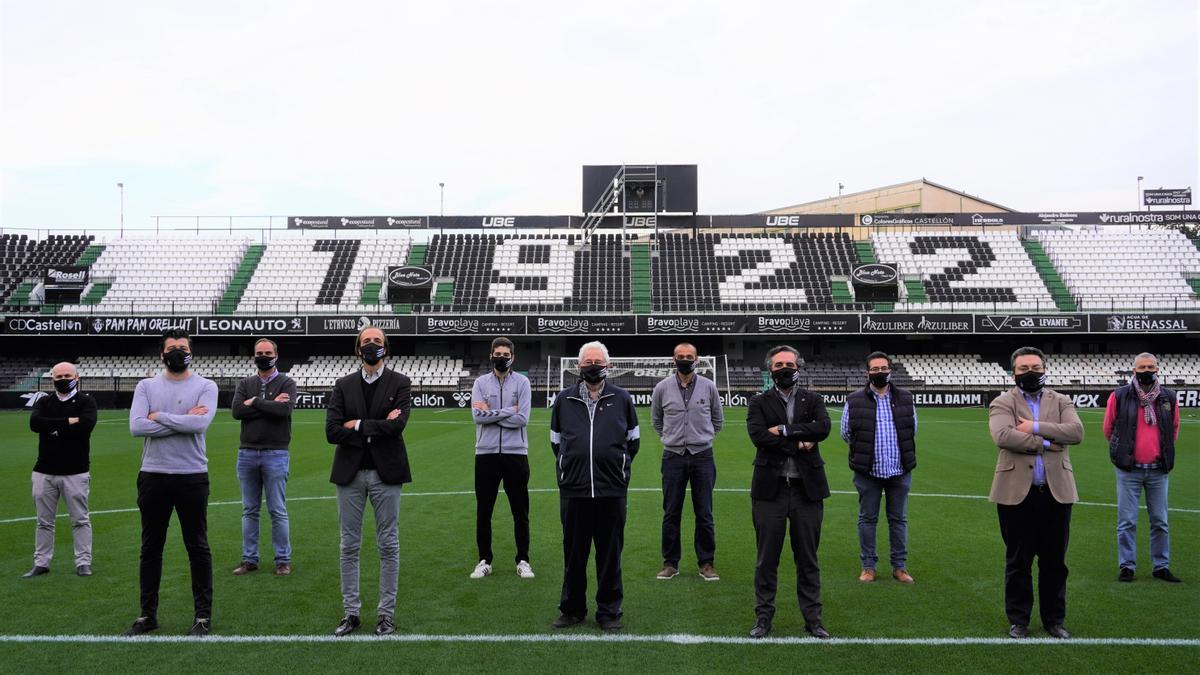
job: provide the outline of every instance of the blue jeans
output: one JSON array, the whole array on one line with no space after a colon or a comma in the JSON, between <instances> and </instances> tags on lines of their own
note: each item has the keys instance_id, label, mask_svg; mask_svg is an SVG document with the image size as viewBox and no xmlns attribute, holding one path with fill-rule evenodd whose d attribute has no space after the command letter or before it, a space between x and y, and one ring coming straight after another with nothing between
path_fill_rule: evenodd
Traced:
<instances>
[{"instance_id":1,"label":"blue jeans","mask_svg":"<svg viewBox=\"0 0 1200 675\"><path fill-rule=\"evenodd\" d=\"M906 513L907 499L911 487L912 473L908 472L888 479L881 479L855 472L853 480L859 496L858 530L860 545L860 556L863 569L875 570L878 559L876 552L876 526L879 515L881 496L886 494L886 514L889 525L890 545L890 559L893 570L904 569L906 565L907 527Z\"/></svg>"},{"instance_id":2,"label":"blue jeans","mask_svg":"<svg viewBox=\"0 0 1200 675\"><path fill-rule=\"evenodd\" d=\"M680 455L664 450L662 462L663 503L664 513L662 528L662 554L665 565L678 567L681 556L681 519L687 488L690 481L692 502L695 519L694 546L699 566L713 563L715 555L715 528L713 516L713 493L716 476L716 470L712 448L698 453Z\"/></svg>"},{"instance_id":3,"label":"blue jeans","mask_svg":"<svg viewBox=\"0 0 1200 675\"><path fill-rule=\"evenodd\" d=\"M1118 502L1117 546L1120 567L1136 568L1136 533L1140 498L1143 488L1151 528L1150 535L1151 562L1154 570L1169 567L1170 549L1168 523L1168 475L1160 469L1135 469L1128 471L1116 469L1116 479Z\"/></svg>"},{"instance_id":4,"label":"blue jeans","mask_svg":"<svg viewBox=\"0 0 1200 675\"><path fill-rule=\"evenodd\" d=\"M258 542L259 538L261 505L264 494L271 519L271 531L276 564L291 563L291 553L288 514L286 508L286 485L289 474L289 453L286 449L270 450L243 449L238 451L237 472L241 488L243 503L242 525L243 541L242 561L257 564L259 560Z\"/></svg>"}]
</instances>

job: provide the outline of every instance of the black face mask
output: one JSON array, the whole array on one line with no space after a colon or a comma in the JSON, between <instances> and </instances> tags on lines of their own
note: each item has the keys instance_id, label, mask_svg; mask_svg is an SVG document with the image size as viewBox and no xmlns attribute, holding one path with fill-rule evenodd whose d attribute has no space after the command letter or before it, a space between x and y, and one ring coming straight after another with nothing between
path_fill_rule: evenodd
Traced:
<instances>
[{"instance_id":1,"label":"black face mask","mask_svg":"<svg viewBox=\"0 0 1200 675\"><path fill-rule=\"evenodd\" d=\"M594 364L581 367L580 372L581 377L585 382L593 384L601 382L607 378L608 374L608 369L606 365Z\"/></svg>"},{"instance_id":2,"label":"black face mask","mask_svg":"<svg viewBox=\"0 0 1200 675\"><path fill-rule=\"evenodd\" d=\"M277 362L277 357L261 356L255 356L254 359L255 364L258 370L264 372L269 371L274 368Z\"/></svg>"},{"instance_id":3,"label":"black face mask","mask_svg":"<svg viewBox=\"0 0 1200 675\"><path fill-rule=\"evenodd\" d=\"M1146 387L1153 385L1157 380L1157 372L1143 371L1135 374L1136 379L1139 384Z\"/></svg>"},{"instance_id":4,"label":"black face mask","mask_svg":"<svg viewBox=\"0 0 1200 675\"><path fill-rule=\"evenodd\" d=\"M796 368L784 367L772 372L771 376L777 387L785 390L790 389L798 383L799 379L799 372Z\"/></svg>"},{"instance_id":5,"label":"black face mask","mask_svg":"<svg viewBox=\"0 0 1200 675\"><path fill-rule=\"evenodd\" d=\"M891 372L878 372L869 374L869 378L871 385L878 389L884 388L890 381Z\"/></svg>"},{"instance_id":6,"label":"black face mask","mask_svg":"<svg viewBox=\"0 0 1200 675\"><path fill-rule=\"evenodd\" d=\"M192 360L192 354L181 349L167 351L163 356L162 359L169 371L177 374L186 371Z\"/></svg>"},{"instance_id":7,"label":"black face mask","mask_svg":"<svg viewBox=\"0 0 1200 675\"><path fill-rule=\"evenodd\" d=\"M513 360L511 356L507 357L493 356L491 360L493 366L495 370L502 373L508 371L512 364Z\"/></svg>"},{"instance_id":8,"label":"black face mask","mask_svg":"<svg viewBox=\"0 0 1200 675\"><path fill-rule=\"evenodd\" d=\"M1035 393L1041 390L1046 382L1046 373L1030 371L1014 377L1016 385L1022 390L1029 393Z\"/></svg>"},{"instance_id":9,"label":"black face mask","mask_svg":"<svg viewBox=\"0 0 1200 675\"><path fill-rule=\"evenodd\" d=\"M679 373L686 375L692 373L695 369L695 360L679 359L675 359L675 365Z\"/></svg>"},{"instance_id":10,"label":"black face mask","mask_svg":"<svg viewBox=\"0 0 1200 675\"><path fill-rule=\"evenodd\" d=\"M360 356L365 363L371 366L378 364L386 353L385 347L369 343L360 346Z\"/></svg>"},{"instance_id":11,"label":"black face mask","mask_svg":"<svg viewBox=\"0 0 1200 675\"><path fill-rule=\"evenodd\" d=\"M78 379L61 379L59 380L54 380L53 384L57 392L64 395L68 394L77 388L78 383Z\"/></svg>"}]
</instances>

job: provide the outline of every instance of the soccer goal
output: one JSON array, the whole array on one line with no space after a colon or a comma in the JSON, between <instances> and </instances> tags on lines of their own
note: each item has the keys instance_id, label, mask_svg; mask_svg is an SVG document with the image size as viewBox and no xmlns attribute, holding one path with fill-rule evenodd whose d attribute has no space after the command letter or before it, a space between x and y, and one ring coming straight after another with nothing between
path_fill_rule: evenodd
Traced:
<instances>
[{"instance_id":1,"label":"soccer goal","mask_svg":"<svg viewBox=\"0 0 1200 675\"><path fill-rule=\"evenodd\" d=\"M610 357L608 380L634 394L644 394L648 396L659 381L677 372L673 357L655 356L637 357ZM554 394L580 380L577 356L548 356L546 389L547 393L547 406L549 407ZM730 387L727 356L699 355L695 371L700 376L713 380L718 390L729 397Z\"/></svg>"}]
</instances>

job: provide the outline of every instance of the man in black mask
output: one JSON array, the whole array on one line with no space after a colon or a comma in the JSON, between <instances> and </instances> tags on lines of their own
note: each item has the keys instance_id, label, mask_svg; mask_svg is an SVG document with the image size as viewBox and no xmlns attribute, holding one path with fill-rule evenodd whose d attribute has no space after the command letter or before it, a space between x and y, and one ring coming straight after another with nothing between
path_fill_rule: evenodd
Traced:
<instances>
[{"instance_id":1,"label":"man in black mask","mask_svg":"<svg viewBox=\"0 0 1200 675\"><path fill-rule=\"evenodd\" d=\"M772 630L777 584L777 571L785 535L790 531L791 545L797 569L797 595L807 631L815 637L823 639L831 637L822 624L820 592L820 573L817 556L823 515L823 501L830 493L818 444L830 434L831 424L822 396L799 387L799 367L804 362L792 346L777 346L768 351L766 363L775 386L751 399L747 413L747 431L757 449L751 486L752 514L756 533L757 553L755 569L756 623L750 633L751 638L765 638Z\"/></svg>"},{"instance_id":2,"label":"man in black mask","mask_svg":"<svg viewBox=\"0 0 1200 675\"><path fill-rule=\"evenodd\" d=\"M891 384L892 366L890 357L882 352L874 352L866 357L867 384L847 397L840 424L841 437L849 445L849 464L854 474L853 480L859 496L858 528L861 566L859 581L870 583L876 579L876 530L881 498L886 494L886 515L889 527L889 551L893 579L909 585L915 581L907 569L907 500L916 463L916 445L917 416L911 392Z\"/></svg>"},{"instance_id":3,"label":"man in black mask","mask_svg":"<svg viewBox=\"0 0 1200 675\"><path fill-rule=\"evenodd\" d=\"M535 577L529 562L529 508L528 487L529 475L527 426L531 409L531 387L527 376L513 370L514 346L509 338L499 337L492 340L489 361L490 371L475 380L472 391L472 414L476 429L474 482L477 503L476 522L476 540L480 558L469 578L479 579L491 574L493 561L491 520L500 484L504 486L514 524L516 574L523 579Z\"/></svg>"},{"instance_id":4,"label":"man in black mask","mask_svg":"<svg viewBox=\"0 0 1200 675\"><path fill-rule=\"evenodd\" d=\"M92 560L92 534L88 506L90 483L89 463L91 434L97 422L97 405L91 396L78 390L79 380L76 367L70 362L61 362L50 371L55 391L35 400L30 418L30 429L39 435L38 456L32 475L33 495L37 517L34 563L26 578L48 574L54 551L55 519L60 498L66 505L71 518L76 572L79 576L90 576Z\"/></svg>"},{"instance_id":5,"label":"man in black mask","mask_svg":"<svg viewBox=\"0 0 1200 675\"><path fill-rule=\"evenodd\" d=\"M996 503L1001 534L1006 547L1004 596L1006 613L1010 624L1009 636L1015 639L1027 638L1034 598L1032 567L1035 556L1038 563L1038 605L1044 629L1054 638L1066 639L1071 636L1064 626L1068 569L1065 563L1072 504L1079 499L1067 446L1082 443L1084 430L1071 398L1045 387L1047 377L1045 353L1034 347L1022 347L1013 352L1010 361L1016 386L993 400L989 407L989 430L999 452L989 498Z\"/></svg>"},{"instance_id":6,"label":"man in black mask","mask_svg":"<svg viewBox=\"0 0 1200 675\"><path fill-rule=\"evenodd\" d=\"M595 618L601 629L609 632L621 630L623 592L621 562L631 464L640 447L640 431L632 398L626 390L607 382L610 354L601 342L588 342L581 347L578 358L581 381L559 392L552 407L550 433L560 494L560 514L563 528L564 570L560 607L561 615L550 625L555 628L566 628L581 623L587 615L587 566L593 543L595 547L597 584Z\"/></svg>"},{"instance_id":7,"label":"man in black mask","mask_svg":"<svg viewBox=\"0 0 1200 675\"><path fill-rule=\"evenodd\" d=\"M385 367L390 344L380 328L368 327L359 332L354 352L362 359L361 368L337 381L330 397L326 420L326 440L336 446L330 480L336 485L340 533L340 564L344 617L335 630L335 637L348 635L360 628L359 555L362 539L363 513L368 500L373 508L380 563L377 635L389 635L395 632L394 616L398 583L398 520L402 484L412 481L403 434L412 406L410 378Z\"/></svg>"},{"instance_id":8,"label":"man in black mask","mask_svg":"<svg viewBox=\"0 0 1200 675\"><path fill-rule=\"evenodd\" d=\"M656 579L667 580L677 576L681 554L680 532L682 511L687 488L691 484L695 523L694 544L700 577L707 581L720 580L714 566L715 548L715 528L712 510L716 471L712 442L723 425L723 411L719 393L713 380L696 374L697 350L691 343L681 343L674 348L675 372L658 383L653 392L651 404L652 424L663 443L662 470L663 501L662 546L663 567Z\"/></svg>"},{"instance_id":9,"label":"man in black mask","mask_svg":"<svg viewBox=\"0 0 1200 675\"><path fill-rule=\"evenodd\" d=\"M291 554L289 522L286 504L286 486L289 473L289 447L291 436L291 417L297 390L295 381L278 371L278 349L275 342L263 337L254 343L254 362L257 373L239 381L232 402L232 416L242 423L237 463L237 474L241 487L243 501L242 524L243 546L240 564L232 570L234 575L241 576L258 569L259 553L260 512L264 494L271 519L271 529L276 576L288 576L291 572Z\"/></svg>"}]
</instances>

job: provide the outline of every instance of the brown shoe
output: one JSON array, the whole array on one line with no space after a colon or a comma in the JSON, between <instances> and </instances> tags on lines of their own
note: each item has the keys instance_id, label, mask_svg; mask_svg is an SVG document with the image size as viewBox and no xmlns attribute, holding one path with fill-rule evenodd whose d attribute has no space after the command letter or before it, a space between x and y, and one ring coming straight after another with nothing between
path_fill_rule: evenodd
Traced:
<instances>
[{"instance_id":1,"label":"brown shoe","mask_svg":"<svg viewBox=\"0 0 1200 675\"><path fill-rule=\"evenodd\" d=\"M858 577L859 581L865 583L874 582L876 578L875 570L871 569L866 569L864 568Z\"/></svg>"},{"instance_id":2,"label":"brown shoe","mask_svg":"<svg viewBox=\"0 0 1200 675\"><path fill-rule=\"evenodd\" d=\"M258 564L247 562L243 562L233 569L232 574L236 576L241 576L258 570Z\"/></svg>"},{"instance_id":3,"label":"brown shoe","mask_svg":"<svg viewBox=\"0 0 1200 675\"><path fill-rule=\"evenodd\" d=\"M292 569L290 563L281 563L276 565L274 574L277 576L290 576Z\"/></svg>"},{"instance_id":4,"label":"brown shoe","mask_svg":"<svg viewBox=\"0 0 1200 675\"><path fill-rule=\"evenodd\" d=\"M679 573L676 567L669 565L664 565L661 571L656 575L656 579L661 580L668 580L676 577Z\"/></svg>"},{"instance_id":5,"label":"brown shoe","mask_svg":"<svg viewBox=\"0 0 1200 675\"><path fill-rule=\"evenodd\" d=\"M711 563L705 563L699 570L699 576L706 581L719 581L720 578L714 567Z\"/></svg>"},{"instance_id":6,"label":"brown shoe","mask_svg":"<svg viewBox=\"0 0 1200 675\"><path fill-rule=\"evenodd\" d=\"M908 572L906 569L902 568L893 571L892 577L901 583L908 584L913 584L915 580Z\"/></svg>"}]
</instances>

